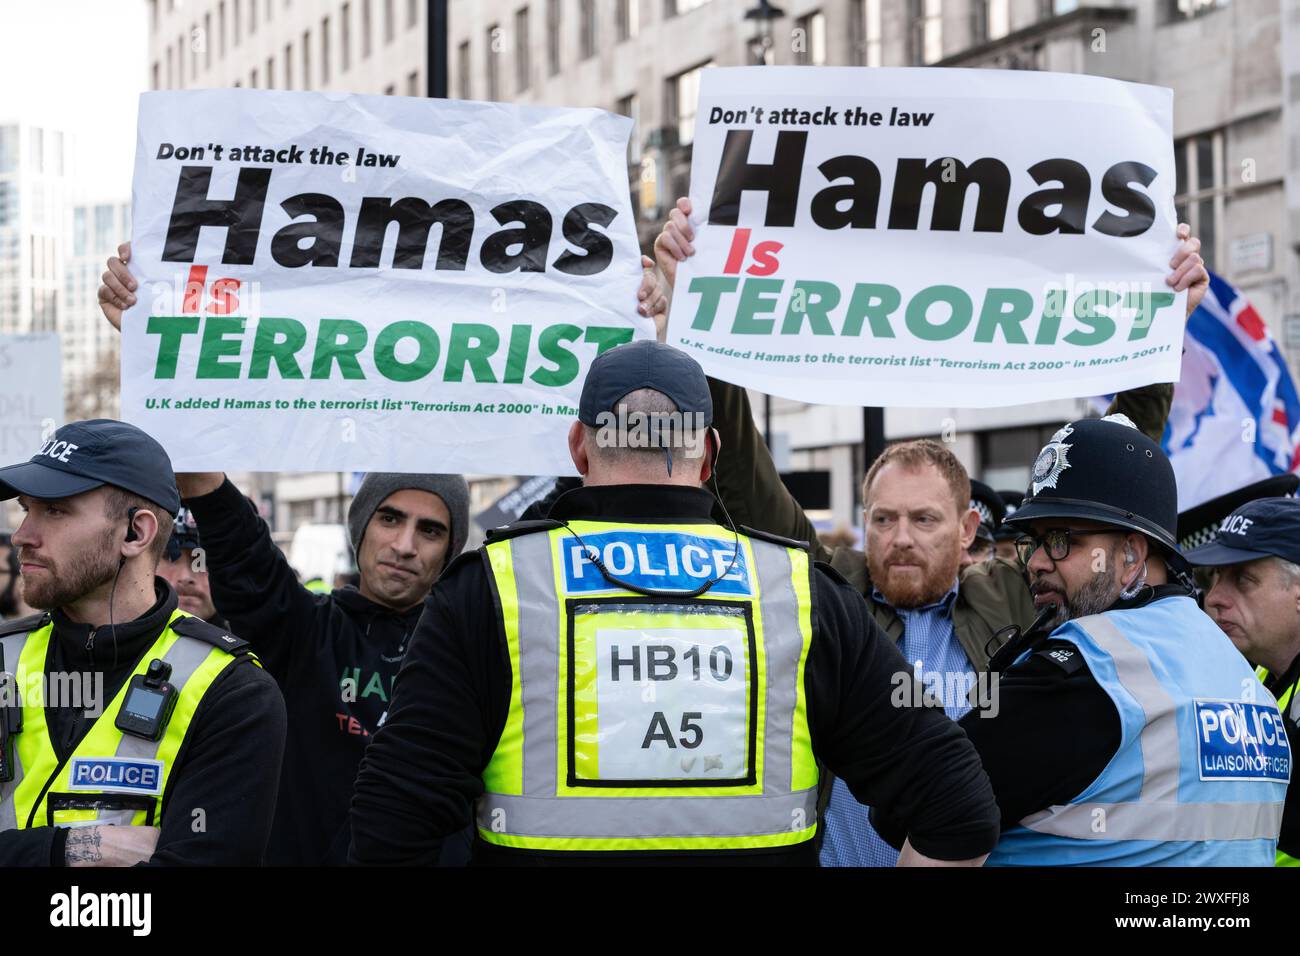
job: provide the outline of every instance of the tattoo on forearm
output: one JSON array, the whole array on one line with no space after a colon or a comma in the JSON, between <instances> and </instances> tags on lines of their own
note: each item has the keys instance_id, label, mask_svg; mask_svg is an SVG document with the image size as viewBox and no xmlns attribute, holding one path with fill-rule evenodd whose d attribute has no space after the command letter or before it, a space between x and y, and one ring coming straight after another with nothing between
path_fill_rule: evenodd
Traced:
<instances>
[{"instance_id":1,"label":"tattoo on forearm","mask_svg":"<svg viewBox=\"0 0 1300 956\"><path fill-rule=\"evenodd\" d=\"M98 827L81 827L73 829L69 834L65 846L65 859L68 864L79 863L93 863L102 861L101 844L101 836Z\"/></svg>"}]
</instances>

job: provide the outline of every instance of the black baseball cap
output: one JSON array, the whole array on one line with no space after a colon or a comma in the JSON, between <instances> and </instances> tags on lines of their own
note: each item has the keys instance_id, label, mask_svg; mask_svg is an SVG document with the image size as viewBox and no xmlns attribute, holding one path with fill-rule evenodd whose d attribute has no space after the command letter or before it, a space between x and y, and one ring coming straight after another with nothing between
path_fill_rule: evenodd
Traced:
<instances>
[{"instance_id":1,"label":"black baseball cap","mask_svg":"<svg viewBox=\"0 0 1300 956\"><path fill-rule=\"evenodd\" d=\"M175 515L180 507L180 500L170 459L161 445L137 426L114 420L97 419L65 424L27 462L0 468L0 501L23 495L43 499L72 497L105 485L112 485L145 498Z\"/></svg>"},{"instance_id":2,"label":"black baseball cap","mask_svg":"<svg viewBox=\"0 0 1300 956\"><path fill-rule=\"evenodd\" d=\"M165 557L170 561L177 561L184 550L192 550L201 547L201 541L195 519L189 508L181 507L174 517L173 528L164 552Z\"/></svg>"},{"instance_id":3,"label":"black baseball cap","mask_svg":"<svg viewBox=\"0 0 1300 956\"><path fill-rule=\"evenodd\" d=\"M592 428L599 426L598 416L605 412L615 412L619 401L632 391L644 388L656 390L671 399L679 412L686 414L699 413L703 415L702 424L706 427L712 424L713 406L706 377L699 363L680 349L648 340L643 340L617 346L597 356L591 364L581 394L578 419Z\"/></svg>"},{"instance_id":4,"label":"black baseball cap","mask_svg":"<svg viewBox=\"0 0 1300 956\"><path fill-rule=\"evenodd\" d=\"M1300 564L1300 498L1273 497L1254 500L1233 511L1221 524L1214 540L1185 554L1188 561L1195 565L1220 566L1241 563L1267 557L1278 557L1290 562Z\"/></svg>"}]
</instances>

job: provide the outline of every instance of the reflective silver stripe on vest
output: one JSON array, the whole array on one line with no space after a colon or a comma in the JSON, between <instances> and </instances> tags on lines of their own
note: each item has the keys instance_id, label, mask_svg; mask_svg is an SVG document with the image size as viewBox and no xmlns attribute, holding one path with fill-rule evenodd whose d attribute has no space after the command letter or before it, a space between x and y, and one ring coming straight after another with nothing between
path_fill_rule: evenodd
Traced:
<instances>
[{"instance_id":1,"label":"reflective silver stripe on vest","mask_svg":"<svg viewBox=\"0 0 1300 956\"><path fill-rule=\"evenodd\" d=\"M1104 613L1078 619L1076 623L1113 659L1119 682L1142 709L1147 720L1138 739L1144 768L1139 800L1121 804L1081 803L1055 806L1021 819L1021 825L1038 832L1076 839L1169 842L1179 841L1276 839L1281 823L1283 803L1180 803L1177 798L1181 769L1181 754L1175 701L1155 676L1146 653L1126 637Z\"/></svg>"},{"instance_id":2,"label":"reflective silver stripe on vest","mask_svg":"<svg viewBox=\"0 0 1300 956\"><path fill-rule=\"evenodd\" d=\"M529 837L586 838L728 837L786 833L815 824L817 788L791 793L793 726L802 638L789 554L783 546L750 539L761 600L755 604L756 627L761 616L767 667L764 676L766 725L763 729L763 794L729 797L614 797L556 796L558 759L556 692L560 685L558 647L567 637L567 624L562 618L563 600L555 593L555 572L550 535L539 532L510 539L519 607L520 688L523 713L522 796L484 793L477 802L476 815L480 828L493 831L504 820L507 834Z\"/></svg>"},{"instance_id":3,"label":"reflective silver stripe on vest","mask_svg":"<svg viewBox=\"0 0 1300 956\"><path fill-rule=\"evenodd\" d=\"M172 672L167 681L180 693L192 675L214 649L213 645L186 636L179 636L163 657L166 662L172 665ZM154 742L129 734L122 734L114 755L120 757L147 759L155 758L165 736Z\"/></svg>"},{"instance_id":4,"label":"reflective silver stripe on vest","mask_svg":"<svg viewBox=\"0 0 1300 956\"><path fill-rule=\"evenodd\" d=\"M23 769L16 740L13 747L13 754L15 771L13 780L5 783L0 783L0 831L17 829L16 811L13 796L23 778ZM17 686L16 672L17 665L28 638L28 633L8 635L0 639L6 672L14 676L14 685L9 689L9 693L21 695L22 689Z\"/></svg>"},{"instance_id":5,"label":"reflective silver stripe on vest","mask_svg":"<svg viewBox=\"0 0 1300 956\"><path fill-rule=\"evenodd\" d=\"M1284 803L1138 803L1118 804L1083 803L1053 808L1020 821L1023 825L1038 832L1071 838L1113 841L1121 840L1167 842L1275 839L1280 829Z\"/></svg>"},{"instance_id":6,"label":"reflective silver stripe on vest","mask_svg":"<svg viewBox=\"0 0 1300 956\"><path fill-rule=\"evenodd\" d=\"M797 664L802 645L798 616L798 602L793 590L790 555L785 548L754 540L752 544L755 560L754 573L758 580L761 602L759 609L763 616L763 637L767 655L778 654L782 664L780 669L773 668L770 658L767 670L765 710L766 715L784 715L780 724L772 716L768 717L765 738L763 791L772 795L790 792L792 765L793 725L797 686ZM785 814L785 828L789 829L792 816L788 810ZM805 817L810 826L814 817Z\"/></svg>"},{"instance_id":7,"label":"reflective silver stripe on vest","mask_svg":"<svg viewBox=\"0 0 1300 956\"><path fill-rule=\"evenodd\" d=\"M522 757L523 792L527 795L552 796L556 793L557 757L554 746L557 724L558 649L561 636L558 604L555 589L549 533L537 532L510 541L516 581L519 625L520 689L522 701L524 747Z\"/></svg>"},{"instance_id":8,"label":"reflective silver stripe on vest","mask_svg":"<svg viewBox=\"0 0 1300 956\"><path fill-rule=\"evenodd\" d=\"M802 821L805 827L815 822L816 787L806 791L769 795L697 798L683 797L602 798L566 797L539 797L487 794L478 803L477 826L490 831L495 818L506 821L508 834L556 838L588 838L606 836L641 838L700 836L755 836L792 830L794 821ZM718 821L727 821L726 834L718 833ZM504 816L493 817L496 809L504 810Z\"/></svg>"}]
</instances>

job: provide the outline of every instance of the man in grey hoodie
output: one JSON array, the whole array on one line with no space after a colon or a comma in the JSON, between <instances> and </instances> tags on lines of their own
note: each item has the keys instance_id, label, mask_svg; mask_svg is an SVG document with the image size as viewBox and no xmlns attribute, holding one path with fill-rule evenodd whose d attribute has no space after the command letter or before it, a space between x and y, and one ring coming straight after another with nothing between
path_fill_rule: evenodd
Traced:
<instances>
[{"instance_id":1,"label":"man in grey hoodie","mask_svg":"<svg viewBox=\"0 0 1300 956\"><path fill-rule=\"evenodd\" d=\"M246 635L259 659L280 684L288 714L288 739L267 862L271 864L323 865L344 863L348 842L347 815L356 773L367 742L384 720L393 683L430 588L449 561L463 549L468 530L468 487L461 475L367 474L348 511L348 527L360 574L360 585L317 595L303 586L250 503L223 474L178 474L178 486L201 531L213 601L236 634Z\"/></svg>"}]
</instances>

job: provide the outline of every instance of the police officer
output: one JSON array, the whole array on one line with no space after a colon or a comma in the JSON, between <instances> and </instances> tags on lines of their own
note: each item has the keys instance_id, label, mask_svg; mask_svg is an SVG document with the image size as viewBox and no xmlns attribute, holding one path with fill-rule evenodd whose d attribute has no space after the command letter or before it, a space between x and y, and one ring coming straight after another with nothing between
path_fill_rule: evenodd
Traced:
<instances>
[{"instance_id":1,"label":"police officer","mask_svg":"<svg viewBox=\"0 0 1300 956\"><path fill-rule=\"evenodd\" d=\"M1300 743L1300 699L1295 692L1300 680L1300 500L1284 497L1255 500L1237 509L1223 521L1214 540L1187 553L1187 559L1198 566L1213 569L1212 584L1205 597L1205 609L1235 646L1257 669L1257 674L1281 707L1288 741L1293 754ZM1300 866L1300 786L1289 788L1278 844L1277 866Z\"/></svg>"},{"instance_id":2,"label":"police officer","mask_svg":"<svg viewBox=\"0 0 1300 956\"><path fill-rule=\"evenodd\" d=\"M1292 496L1300 484L1300 476L1289 473L1270 477L1239 487L1189 508L1178 515L1178 548L1184 555L1215 540L1219 529L1225 519L1243 505L1259 499ZM1196 565L1193 570L1197 596L1204 608L1204 598L1211 585L1214 572L1213 567Z\"/></svg>"},{"instance_id":3,"label":"police officer","mask_svg":"<svg viewBox=\"0 0 1300 956\"><path fill-rule=\"evenodd\" d=\"M158 575L168 581L176 591L180 609L224 629L230 628L214 607L201 540L195 520L189 509L182 506L176 515L168 542L158 568Z\"/></svg>"},{"instance_id":4,"label":"police officer","mask_svg":"<svg viewBox=\"0 0 1300 956\"><path fill-rule=\"evenodd\" d=\"M1118 415L1069 423L1054 435L1036 458L1024 503L1008 521L1026 531L1017 541L1039 615L1031 631L1013 640L992 662L1001 673L995 708L973 710L960 723L980 753L997 795L1004 831L989 864L1085 865L1271 865L1289 773L1290 755L1276 707L1226 637L1196 605L1185 577L1189 568L1174 544L1178 500L1173 469L1160 447Z\"/></svg>"},{"instance_id":5,"label":"police officer","mask_svg":"<svg viewBox=\"0 0 1300 956\"><path fill-rule=\"evenodd\" d=\"M999 494L986 484L974 479L970 480L971 491L970 508L979 514L979 522L972 541L961 558L961 568L996 557L995 548L996 533L1006 515L1006 508Z\"/></svg>"},{"instance_id":6,"label":"police officer","mask_svg":"<svg viewBox=\"0 0 1300 956\"><path fill-rule=\"evenodd\" d=\"M1004 507L1003 518L993 531L995 557L1018 565L1019 560L1014 543L1019 534L1013 525L1008 524L1006 519L1018 509L1023 501L1023 495L1020 491L1000 490L997 493Z\"/></svg>"},{"instance_id":7,"label":"police officer","mask_svg":"<svg viewBox=\"0 0 1300 956\"><path fill-rule=\"evenodd\" d=\"M520 523L490 535L487 545L456 560L433 589L396 683L389 717L366 751L353 798L351 860L363 863L416 863L433 859L439 839L476 820L476 862L598 862L691 854L692 862L813 863L819 759L845 780L859 799L894 808L909 838L900 860L979 861L997 837L996 808L974 751L939 707L925 707L906 661L871 621L864 601L832 571L814 566L803 544L722 526L709 519L714 500L704 489L717 453L709 388L699 364L671 347L639 341L610 350L593 361L569 437L570 453L585 485L558 498L546 520Z\"/></svg>"},{"instance_id":8,"label":"police officer","mask_svg":"<svg viewBox=\"0 0 1300 956\"><path fill-rule=\"evenodd\" d=\"M12 538L19 551L26 600L44 613L0 625L5 694L0 715L0 865L258 864L262 858L270 831L285 734L285 713L280 691L238 638L178 609L176 591L154 573L180 502L170 461L160 444L131 424L95 419L65 425L27 462L0 469L0 500L16 497L26 516Z\"/></svg>"}]
</instances>

